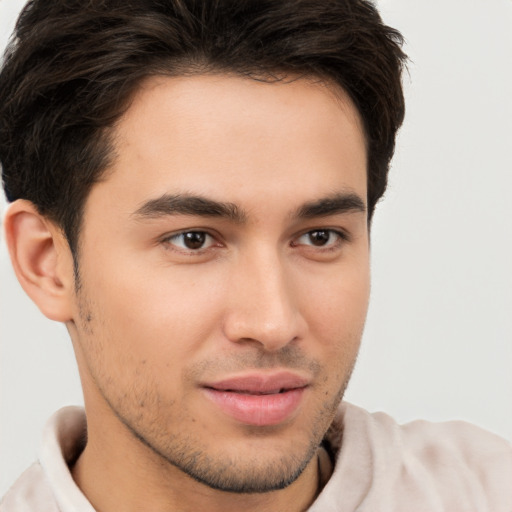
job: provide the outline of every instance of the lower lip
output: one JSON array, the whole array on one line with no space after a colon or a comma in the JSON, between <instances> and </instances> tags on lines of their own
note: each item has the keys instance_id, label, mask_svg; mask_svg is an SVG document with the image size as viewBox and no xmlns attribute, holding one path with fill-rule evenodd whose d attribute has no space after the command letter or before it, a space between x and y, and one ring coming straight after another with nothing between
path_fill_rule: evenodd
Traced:
<instances>
[{"instance_id":1,"label":"lower lip","mask_svg":"<svg viewBox=\"0 0 512 512\"><path fill-rule=\"evenodd\" d=\"M305 388L297 388L281 393L265 395L255 395L238 393L227 391L221 391L209 388L205 388L206 395L226 414L238 421L249 425L260 426L268 426L280 424L290 418L297 409L299 407Z\"/></svg>"}]
</instances>

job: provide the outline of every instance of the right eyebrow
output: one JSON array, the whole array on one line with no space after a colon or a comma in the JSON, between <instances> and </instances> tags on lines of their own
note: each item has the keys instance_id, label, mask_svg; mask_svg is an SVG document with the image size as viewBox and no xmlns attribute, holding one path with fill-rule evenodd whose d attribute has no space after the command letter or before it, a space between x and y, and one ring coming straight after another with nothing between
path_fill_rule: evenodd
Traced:
<instances>
[{"instance_id":1,"label":"right eyebrow","mask_svg":"<svg viewBox=\"0 0 512 512\"><path fill-rule=\"evenodd\" d=\"M158 198L147 201L132 214L139 219L154 219L167 216L180 214L185 215L207 217L217 217L226 218L236 223L241 224L246 221L246 215L236 204L227 202L220 202L197 195L183 194L164 194Z\"/></svg>"}]
</instances>

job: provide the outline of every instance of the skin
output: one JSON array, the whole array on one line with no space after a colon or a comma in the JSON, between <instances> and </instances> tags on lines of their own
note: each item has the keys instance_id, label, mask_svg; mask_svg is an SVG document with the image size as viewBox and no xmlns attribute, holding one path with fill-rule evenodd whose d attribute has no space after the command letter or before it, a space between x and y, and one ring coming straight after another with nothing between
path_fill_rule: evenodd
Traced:
<instances>
[{"instance_id":1,"label":"skin","mask_svg":"<svg viewBox=\"0 0 512 512\"><path fill-rule=\"evenodd\" d=\"M66 322L71 335L82 381L88 424L88 444L73 469L74 479L97 510L209 511L224 510L305 511L318 493L317 450L339 404L356 359L367 309L369 290L369 244L366 202L366 146L357 110L341 89L306 79L269 84L233 76L211 75L180 78L156 77L145 82L115 129L116 159L104 180L94 186L85 205L79 252L80 286L73 288L73 261L58 229L39 217L54 245L40 273L49 268L59 293L53 303L44 293L39 305L46 315ZM272 426L247 425L223 413L204 393L203 383L254 372L266 374L287 369L308 380L297 410L284 421ZM38 214L22 203L10 211L11 242ZM231 213L212 214L190 209L189 195L228 205ZM187 247L183 232L196 233L197 248ZM189 206L168 206L177 198Z\"/></svg>"}]
</instances>

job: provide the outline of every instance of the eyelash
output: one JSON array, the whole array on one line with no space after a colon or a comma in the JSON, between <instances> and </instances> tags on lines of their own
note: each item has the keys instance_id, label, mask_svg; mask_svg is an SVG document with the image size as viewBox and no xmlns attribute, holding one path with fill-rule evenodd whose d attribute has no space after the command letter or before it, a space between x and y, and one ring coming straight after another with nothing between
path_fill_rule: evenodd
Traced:
<instances>
[{"instance_id":1,"label":"eyelash","mask_svg":"<svg viewBox=\"0 0 512 512\"><path fill-rule=\"evenodd\" d=\"M172 234L166 237L161 240L165 245L169 246L173 249L190 255L201 255L215 246L219 247L223 244L217 241L218 237L205 230L193 229ZM305 246L309 249L322 252L328 252L337 250L345 242L350 242L350 237L345 231L329 228L314 228L302 233L294 238L290 245L293 247ZM195 236L202 235L205 240L211 239L211 243L206 247L191 248L183 246L178 246L175 241L181 238L185 246L185 242L182 236L191 235ZM316 233L328 233L328 238L326 246L302 243L296 243L302 238ZM332 235L336 236L334 242L329 242Z\"/></svg>"},{"instance_id":2,"label":"eyelash","mask_svg":"<svg viewBox=\"0 0 512 512\"><path fill-rule=\"evenodd\" d=\"M298 237L293 240L298 240L309 235L310 236L316 233L327 233L329 237L328 241L326 246L317 246L313 243L309 244L302 244L315 250L319 250L324 252L336 250L345 242L351 241L347 233L343 231L330 228L317 228L315 229L311 229L305 232ZM333 234L337 238L331 244L330 239ZM292 242L292 246L296 246L301 245L294 242Z\"/></svg>"},{"instance_id":3,"label":"eyelash","mask_svg":"<svg viewBox=\"0 0 512 512\"><path fill-rule=\"evenodd\" d=\"M170 246L176 247L178 251L187 252L185 253L196 255L203 253L215 245L216 237L208 232L204 230L188 230L170 235L166 237L162 240L163 243ZM200 247L196 249L192 248L184 247L177 247L173 240L174 241L187 235L203 235L207 238L210 238L212 240L212 244L208 248ZM218 242L217 245L221 245Z\"/></svg>"}]
</instances>

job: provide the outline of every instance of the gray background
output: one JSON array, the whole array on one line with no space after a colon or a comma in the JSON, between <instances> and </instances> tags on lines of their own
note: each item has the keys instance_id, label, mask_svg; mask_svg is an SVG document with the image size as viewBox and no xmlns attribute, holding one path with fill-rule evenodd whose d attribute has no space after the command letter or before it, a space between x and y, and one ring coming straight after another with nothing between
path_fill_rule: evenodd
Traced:
<instances>
[{"instance_id":1,"label":"gray background","mask_svg":"<svg viewBox=\"0 0 512 512\"><path fill-rule=\"evenodd\" d=\"M372 253L373 286L370 312L358 365L346 396L348 400L372 410L385 410L402 422L421 417L434 420L465 419L512 439L512 126L512 0L382 0L377 3L386 22L400 29L407 38L406 50L412 59L406 83L408 111L392 170L389 191L377 211L373 228ZM82 401L74 358L65 328L44 318L22 292L11 271L2 235L0 258L0 496L36 455L40 432L46 418L60 406ZM4 46L22 2L17 0L0 0L0 46Z\"/></svg>"}]
</instances>

